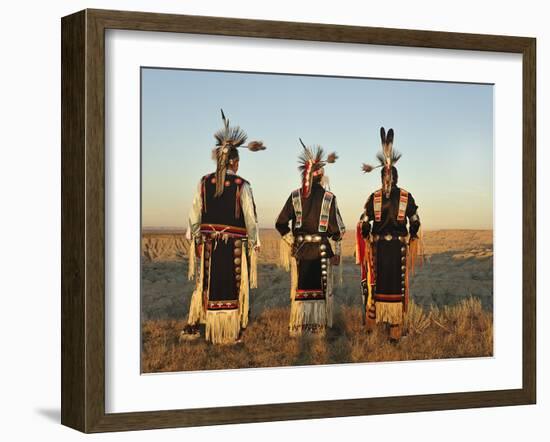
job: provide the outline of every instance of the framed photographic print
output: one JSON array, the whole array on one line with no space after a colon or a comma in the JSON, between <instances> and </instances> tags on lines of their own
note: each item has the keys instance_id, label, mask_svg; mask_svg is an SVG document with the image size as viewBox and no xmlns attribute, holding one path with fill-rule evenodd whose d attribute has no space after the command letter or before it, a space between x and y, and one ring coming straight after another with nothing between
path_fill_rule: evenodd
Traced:
<instances>
[{"instance_id":1,"label":"framed photographic print","mask_svg":"<svg viewBox=\"0 0 550 442\"><path fill-rule=\"evenodd\" d=\"M85 432L96 432L528 404L536 400L535 301L536 235L535 40L530 38L113 11L87 10L62 18L62 423Z\"/></svg>"}]
</instances>

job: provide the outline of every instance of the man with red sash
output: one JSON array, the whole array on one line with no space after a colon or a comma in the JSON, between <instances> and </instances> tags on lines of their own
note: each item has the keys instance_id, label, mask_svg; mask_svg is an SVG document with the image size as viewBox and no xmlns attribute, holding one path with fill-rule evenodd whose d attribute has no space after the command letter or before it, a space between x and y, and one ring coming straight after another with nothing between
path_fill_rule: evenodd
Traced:
<instances>
[{"instance_id":1,"label":"man with red sash","mask_svg":"<svg viewBox=\"0 0 550 442\"><path fill-rule=\"evenodd\" d=\"M356 237L357 249L357 260L361 267L361 283L365 309L367 330L372 331L376 323L386 323L389 327L390 340L397 343L403 334L403 325L409 299L409 279L414 270L415 257L418 252L420 222L415 201L411 193L397 186L398 176L395 164L402 156L393 150L394 131L390 128L386 137L385 129L381 127L382 153L377 155L381 165L374 167L366 164L362 165L364 172L369 172L376 168L381 167L382 188L376 191L369 196L358 224Z\"/></svg>"},{"instance_id":2,"label":"man with red sash","mask_svg":"<svg viewBox=\"0 0 550 442\"><path fill-rule=\"evenodd\" d=\"M183 339L193 339L199 337L199 324L205 324L205 339L215 344L228 344L237 342L240 338L241 330L247 327L249 308L249 288L256 288L256 255L260 246L259 232L255 206L250 183L237 174L239 166L239 157L238 148L243 146L247 138L245 132L238 127L231 127L222 110L223 128L214 135L217 142L213 154L217 164L216 171L202 177L195 194L189 216L189 226L188 233L190 241L189 262L189 279L195 278L196 284L191 301L187 325L181 335ZM254 141L246 146L251 152L266 149L261 142Z\"/></svg>"},{"instance_id":3,"label":"man with red sash","mask_svg":"<svg viewBox=\"0 0 550 442\"><path fill-rule=\"evenodd\" d=\"M283 266L291 272L291 287L290 291L291 305L289 331L292 337L307 333L323 335L327 327L332 327L333 307L333 282L332 267L340 262L340 242L344 234L345 230L334 194L325 189L324 166L328 163L334 163L337 157L335 153L329 154L325 160L322 147L308 147L300 140L304 150L300 160L300 168L302 179L302 187L294 190L288 198L276 221L276 228L282 236L281 247L281 258ZM331 243L331 239L334 244L334 251Z\"/></svg>"}]
</instances>

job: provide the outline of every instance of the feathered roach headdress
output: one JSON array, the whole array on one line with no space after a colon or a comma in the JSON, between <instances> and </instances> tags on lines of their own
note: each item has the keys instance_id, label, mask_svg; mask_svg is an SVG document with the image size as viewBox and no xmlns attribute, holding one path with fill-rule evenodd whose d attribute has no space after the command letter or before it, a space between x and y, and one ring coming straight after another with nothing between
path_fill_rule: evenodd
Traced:
<instances>
[{"instance_id":1,"label":"feathered roach headdress","mask_svg":"<svg viewBox=\"0 0 550 442\"><path fill-rule=\"evenodd\" d=\"M216 147L213 151L213 158L216 162L216 186L215 197L220 196L223 192L226 173L228 165L233 161L238 160L239 156L237 149L243 146L247 139L247 135L239 126L231 127L227 118L226 118L222 108L221 113L224 127L216 132L214 136L216 140ZM246 147L251 151L256 151L265 150L266 148L261 141L251 141Z\"/></svg>"},{"instance_id":2,"label":"feathered roach headdress","mask_svg":"<svg viewBox=\"0 0 550 442\"><path fill-rule=\"evenodd\" d=\"M380 127L380 132L382 148L382 151L378 153L376 157L380 163L377 167L372 165L363 163L362 169L364 173L368 173L377 168L382 167L384 168L383 173L383 190L388 198L393 182L393 176L392 169L397 162L401 158L401 154L394 150L393 147L394 132L391 127L386 135L384 127Z\"/></svg>"},{"instance_id":3,"label":"feathered roach headdress","mask_svg":"<svg viewBox=\"0 0 550 442\"><path fill-rule=\"evenodd\" d=\"M322 146L307 147L300 138L299 140L304 150L299 158L299 169L302 175L302 193L303 197L308 198L311 192L314 177L322 173L323 167L327 164L334 163L338 157L335 152L331 153L323 160L324 152Z\"/></svg>"}]
</instances>

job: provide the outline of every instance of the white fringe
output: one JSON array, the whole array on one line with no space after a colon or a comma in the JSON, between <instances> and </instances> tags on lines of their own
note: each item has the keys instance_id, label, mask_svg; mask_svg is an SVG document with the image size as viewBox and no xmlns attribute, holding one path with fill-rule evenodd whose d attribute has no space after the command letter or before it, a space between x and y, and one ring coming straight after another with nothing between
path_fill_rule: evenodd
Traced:
<instances>
[{"instance_id":1,"label":"white fringe","mask_svg":"<svg viewBox=\"0 0 550 442\"><path fill-rule=\"evenodd\" d=\"M376 322L387 322L393 324L403 324L403 306L402 302L375 302L376 310Z\"/></svg>"},{"instance_id":2,"label":"white fringe","mask_svg":"<svg viewBox=\"0 0 550 442\"><path fill-rule=\"evenodd\" d=\"M298 281L298 277L297 262L295 258L294 257L290 257L290 263L291 277L290 292L290 296L291 302L294 302Z\"/></svg>"},{"instance_id":3,"label":"white fringe","mask_svg":"<svg viewBox=\"0 0 550 442\"><path fill-rule=\"evenodd\" d=\"M289 328L291 335L298 335L302 334L302 325L320 325L324 327L328 326L332 328L333 311L334 307L333 302L332 290L333 284L331 266L328 266L327 289L327 296L326 300L309 301L296 301L295 298L298 282L298 277L297 260L293 257L290 258L291 281L291 288L290 293L291 307L289 323Z\"/></svg>"},{"instance_id":4,"label":"white fringe","mask_svg":"<svg viewBox=\"0 0 550 442\"><path fill-rule=\"evenodd\" d=\"M239 295L239 309L240 325L242 328L246 328L248 324L249 296L248 266L247 263L246 251L244 241L242 246L241 261L241 275Z\"/></svg>"},{"instance_id":5,"label":"white fringe","mask_svg":"<svg viewBox=\"0 0 550 442\"><path fill-rule=\"evenodd\" d=\"M292 334L301 334L303 325L314 324L325 326L327 325L327 313L326 302L322 299L317 301L292 301L290 315L289 328Z\"/></svg>"},{"instance_id":6,"label":"white fringe","mask_svg":"<svg viewBox=\"0 0 550 442\"><path fill-rule=\"evenodd\" d=\"M292 257L291 252L292 254L292 250L293 238L292 233L289 232L281 238L279 249L279 266L283 268L287 273L290 269L290 261Z\"/></svg>"},{"instance_id":7,"label":"white fringe","mask_svg":"<svg viewBox=\"0 0 550 442\"><path fill-rule=\"evenodd\" d=\"M334 284L333 277L332 265L329 264L327 267L327 278L326 301L326 325L331 328L333 324L334 300L333 293L333 288Z\"/></svg>"},{"instance_id":8,"label":"white fringe","mask_svg":"<svg viewBox=\"0 0 550 442\"><path fill-rule=\"evenodd\" d=\"M188 318L188 323L194 325L205 322L205 314L202 297L203 291L204 260L204 247L203 247L200 259L200 270L197 275L197 279L193 293L191 298L190 307ZM193 255L196 253L193 249Z\"/></svg>"},{"instance_id":9,"label":"white fringe","mask_svg":"<svg viewBox=\"0 0 550 442\"><path fill-rule=\"evenodd\" d=\"M339 256L340 258L340 262L337 270L337 286L341 288L342 286L343 288L343 259L342 252L341 241L331 241L332 246L333 244L334 254Z\"/></svg>"},{"instance_id":10,"label":"white fringe","mask_svg":"<svg viewBox=\"0 0 550 442\"><path fill-rule=\"evenodd\" d=\"M250 254L250 288L257 288L257 253L255 249L251 247ZM244 257L245 253L244 247L243 250L242 257L243 255Z\"/></svg>"},{"instance_id":11,"label":"white fringe","mask_svg":"<svg viewBox=\"0 0 550 442\"><path fill-rule=\"evenodd\" d=\"M207 311L206 316L206 320L205 339L212 342L214 344L230 344L235 343L239 336L240 329L239 310L233 310L229 311Z\"/></svg>"},{"instance_id":12,"label":"white fringe","mask_svg":"<svg viewBox=\"0 0 550 442\"><path fill-rule=\"evenodd\" d=\"M188 280L192 280L195 275L196 259L195 255L196 251L196 248L194 239L191 239L189 251L189 260L188 258L189 263L188 272Z\"/></svg>"}]
</instances>

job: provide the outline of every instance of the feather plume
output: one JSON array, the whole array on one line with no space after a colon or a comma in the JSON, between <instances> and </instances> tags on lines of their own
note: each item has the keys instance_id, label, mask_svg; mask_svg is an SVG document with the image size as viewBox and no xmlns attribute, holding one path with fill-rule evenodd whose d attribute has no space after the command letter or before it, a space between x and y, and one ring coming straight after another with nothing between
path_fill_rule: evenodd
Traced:
<instances>
[{"instance_id":1,"label":"feather plume","mask_svg":"<svg viewBox=\"0 0 550 442\"><path fill-rule=\"evenodd\" d=\"M382 142L383 163L390 166L394 163L395 154L393 152L393 146L394 132L392 128L390 128L386 136L383 126L380 130ZM381 161L379 156L377 156L380 162Z\"/></svg>"},{"instance_id":2,"label":"feather plume","mask_svg":"<svg viewBox=\"0 0 550 442\"><path fill-rule=\"evenodd\" d=\"M231 127L229 119L225 115L223 109L220 109L223 122L223 128L217 131L214 135L217 147L213 150L212 154L213 158L216 162L216 186L215 197L219 196L223 193L226 173L230 157L234 158L238 157L237 148L243 145L247 139L247 134L239 126ZM261 141L251 141L246 147L251 151L256 151L265 150L266 148Z\"/></svg>"},{"instance_id":3,"label":"feather plume","mask_svg":"<svg viewBox=\"0 0 550 442\"><path fill-rule=\"evenodd\" d=\"M217 131L214 135L216 139L218 146L229 145L236 148L240 146L246 142L247 136L245 132L239 126L233 127L225 126L224 128Z\"/></svg>"},{"instance_id":4,"label":"feather plume","mask_svg":"<svg viewBox=\"0 0 550 442\"><path fill-rule=\"evenodd\" d=\"M304 150L299 157L299 170L303 171L308 163L311 162L314 170L319 169L325 165L325 161L323 161L324 152L321 146L310 147L306 147L300 139Z\"/></svg>"},{"instance_id":5,"label":"feather plume","mask_svg":"<svg viewBox=\"0 0 550 442\"><path fill-rule=\"evenodd\" d=\"M335 162L338 158L336 152L332 152L327 156L326 163L331 164L335 163Z\"/></svg>"},{"instance_id":6,"label":"feather plume","mask_svg":"<svg viewBox=\"0 0 550 442\"><path fill-rule=\"evenodd\" d=\"M305 170L306 166L311 160L307 154L303 153L299 156L298 161L299 164L298 169L302 172Z\"/></svg>"},{"instance_id":7,"label":"feather plume","mask_svg":"<svg viewBox=\"0 0 550 442\"><path fill-rule=\"evenodd\" d=\"M386 166L390 167L394 165L401 158L401 154L393 149L394 133L393 128L390 128L386 134L384 127L380 127L380 135L382 146L382 150L375 155L377 159L380 164L376 166L371 166L373 165L363 163L362 170L364 173L368 173L377 168Z\"/></svg>"},{"instance_id":8,"label":"feather plume","mask_svg":"<svg viewBox=\"0 0 550 442\"><path fill-rule=\"evenodd\" d=\"M384 145L386 144L386 135L384 127L382 127L380 128L381 144Z\"/></svg>"},{"instance_id":9,"label":"feather plume","mask_svg":"<svg viewBox=\"0 0 550 442\"><path fill-rule=\"evenodd\" d=\"M392 128L390 128L387 134L386 139L386 144L393 144L394 134L394 132Z\"/></svg>"},{"instance_id":10,"label":"feather plume","mask_svg":"<svg viewBox=\"0 0 550 442\"><path fill-rule=\"evenodd\" d=\"M254 152L267 149L266 148L262 141L251 141L247 146L249 150Z\"/></svg>"},{"instance_id":11,"label":"feather plume","mask_svg":"<svg viewBox=\"0 0 550 442\"><path fill-rule=\"evenodd\" d=\"M306 199L310 194L314 176L327 164L334 163L338 157L335 151L331 153L324 159L324 150L320 145L312 146L306 146L300 137L299 140L303 148L303 150L299 157L299 164L298 168L302 176L302 194Z\"/></svg>"},{"instance_id":12,"label":"feather plume","mask_svg":"<svg viewBox=\"0 0 550 442\"><path fill-rule=\"evenodd\" d=\"M336 162L335 161L339 158L335 151L331 153L324 159L325 152L323 148L319 145L313 146L306 146L301 139L299 139L301 144L303 148L303 152L299 155L299 170L303 172L305 170L307 163L311 162L314 170L319 170L327 164L331 164Z\"/></svg>"},{"instance_id":13,"label":"feather plume","mask_svg":"<svg viewBox=\"0 0 550 442\"><path fill-rule=\"evenodd\" d=\"M305 144L300 137L299 139L301 146L302 144L303 150L299 156L299 170L303 171L305 169L306 165L309 161L313 159L313 155L311 151Z\"/></svg>"},{"instance_id":14,"label":"feather plume","mask_svg":"<svg viewBox=\"0 0 550 442\"><path fill-rule=\"evenodd\" d=\"M216 140L216 146L228 146L236 148L240 146L246 142L247 136L245 132L239 126L231 127L229 120L224 113L222 108L221 113L224 127L216 132L214 136Z\"/></svg>"},{"instance_id":15,"label":"feather plume","mask_svg":"<svg viewBox=\"0 0 550 442\"><path fill-rule=\"evenodd\" d=\"M365 173L369 173L377 167L375 167L369 164L363 163L362 168L363 172ZM381 166L376 166L379 167Z\"/></svg>"},{"instance_id":16,"label":"feather plume","mask_svg":"<svg viewBox=\"0 0 550 442\"><path fill-rule=\"evenodd\" d=\"M314 160L315 163L318 164L323 162L324 151L322 147L320 146L316 146L312 152Z\"/></svg>"}]
</instances>

